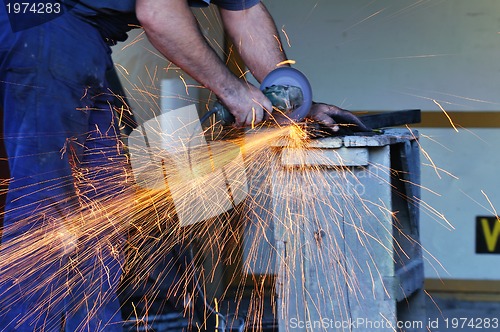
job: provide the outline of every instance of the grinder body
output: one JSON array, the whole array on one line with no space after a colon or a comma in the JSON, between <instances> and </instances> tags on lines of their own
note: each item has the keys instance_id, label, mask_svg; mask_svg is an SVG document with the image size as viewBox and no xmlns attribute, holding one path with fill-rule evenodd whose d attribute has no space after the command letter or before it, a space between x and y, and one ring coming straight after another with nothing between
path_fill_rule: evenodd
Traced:
<instances>
[{"instance_id":1,"label":"grinder body","mask_svg":"<svg viewBox=\"0 0 500 332\"><path fill-rule=\"evenodd\" d=\"M308 114L312 104L312 90L308 80L300 71L290 67L281 67L272 71L268 74L260 85L260 89L271 102L273 106L273 110L270 117L270 121L277 125L285 125L294 122L299 122L305 118ZM235 123L235 119L228 109L218 102L216 102L209 114L215 114L216 121L225 127Z\"/></svg>"}]
</instances>

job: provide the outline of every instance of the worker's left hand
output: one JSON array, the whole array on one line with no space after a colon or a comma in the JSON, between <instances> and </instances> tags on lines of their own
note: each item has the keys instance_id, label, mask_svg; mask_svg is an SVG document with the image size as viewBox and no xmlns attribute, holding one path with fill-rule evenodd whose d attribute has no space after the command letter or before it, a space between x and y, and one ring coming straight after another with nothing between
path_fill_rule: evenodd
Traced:
<instances>
[{"instance_id":1,"label":"worker's left hand","mask_svg":"<svg viewBox=\"0 0 500 332\"><path fill-rule=\"evenodd\" d=\"M357 116L353 114L349 111L336 106L323 103L316 103L314 101L308 115L308 118L319 122L328 127L335 132L340 130L340 125L349 126L358 131L371 131L371 129L364 125Z\"/></svg>"}]
</instances>

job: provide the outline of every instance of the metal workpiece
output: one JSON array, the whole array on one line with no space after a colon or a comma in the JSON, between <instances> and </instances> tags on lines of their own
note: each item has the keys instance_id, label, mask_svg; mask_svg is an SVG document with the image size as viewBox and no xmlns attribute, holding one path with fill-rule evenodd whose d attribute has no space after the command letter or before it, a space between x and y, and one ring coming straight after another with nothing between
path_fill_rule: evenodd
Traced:
<instances>
[{"instance_id":1,"label":"metal workpiece","mask_svg":"<svg viewBox=\"0 0 500 332\"><path fill-rule=\"evenodd\" d=\"M390 134L385 132L393 127L416 124L421 122L421 110L417 109L412 109L408 110L389 111L371 114L359 114L358 118L367 128L372 129L368 131L362 130L357 126L347 123L340 123L337 131L319 122L313 121L306 121L297 124L306 132L311 139L320 138L344 136L357 136L361 135L364 137L373 136L377 136L381 134Z\"/></svg>"}]
</instances>

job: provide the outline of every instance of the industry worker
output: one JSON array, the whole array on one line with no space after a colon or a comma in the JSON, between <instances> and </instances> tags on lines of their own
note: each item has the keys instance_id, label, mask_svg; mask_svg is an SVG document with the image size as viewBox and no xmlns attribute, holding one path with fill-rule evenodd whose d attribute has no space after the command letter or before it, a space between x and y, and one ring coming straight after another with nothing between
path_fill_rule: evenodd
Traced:
<instances>
[{"instance_id":1,"label":"industry worker","mask_svg":"<svg viewBox=\"0 0 500 332\"><path fill-rule=\"evenodd\" d=\"M261 122L271 109L271 103L257 88L233 75L206 42L190 9L190 5L206 6L211 1L165 0L67 0L35 2L39 10L37 20L31 21L9 0L0 6L0 106L3 110L4 136L11 177L6 202L0 259L0 330L7 331L122 331L119 303L115 294L123 263L124 227L127 216L127 204L132 204L129 171L106 75L113 67L110 46L126 39L128 29L142 25L153 45L167 58L179 66L204 86L214 92L236 118L239 127ZM286 58L276 38L278 34L270 14L259 0L212 0L219 8L225 31L234 42L245 63L257 80L261 80ZM348 112L326 104L314 104L310 116L331 125L337 120L353 123L359 121ZM44 16L50 3L52 15L60 8L61 15Z\"/></svg>"}]
</instances>

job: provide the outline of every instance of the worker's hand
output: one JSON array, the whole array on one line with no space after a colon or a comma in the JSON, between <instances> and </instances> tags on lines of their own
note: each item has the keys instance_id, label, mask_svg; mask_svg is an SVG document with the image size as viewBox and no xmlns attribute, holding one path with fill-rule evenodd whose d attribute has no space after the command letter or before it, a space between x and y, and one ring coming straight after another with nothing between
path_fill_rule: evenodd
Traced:
<instances>
[{"instance_id":1,"label":"worker's hand","mask_svg":"<svg viewBox=\"0 0 500 332\"><path fill-rule=\"evenodd\" d=\"M340 130L340 126L348 126L357 131L371 131L371 129L366 126L360 121L358 117L351 113L350 111L342 109L336 106L323 103L313 103L310 111L308 117L313 120L320 122L324 125L328 127L335 132Z\"/></svg>"},{"instance_id":2,"label":"worker's hand","mask_svg":"<svg viewBox=\"0 0 500 332\"><path fill-rule=\"evenodd\" d=\"M235 117L235 124L238 126L253 126L269 118L269 116L272 111L272 103L259 89L249 83L242 82L239 88L235 90L225 98L220 97L224 104Z\"/></svg>"}]
</instances>

